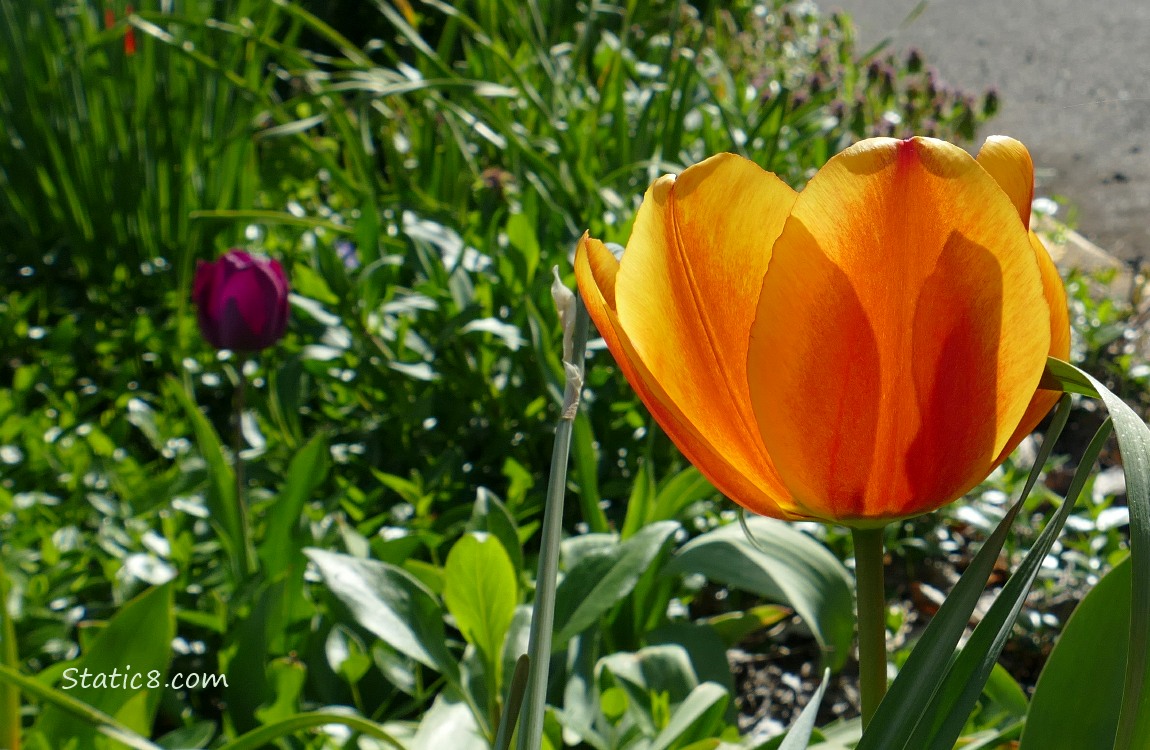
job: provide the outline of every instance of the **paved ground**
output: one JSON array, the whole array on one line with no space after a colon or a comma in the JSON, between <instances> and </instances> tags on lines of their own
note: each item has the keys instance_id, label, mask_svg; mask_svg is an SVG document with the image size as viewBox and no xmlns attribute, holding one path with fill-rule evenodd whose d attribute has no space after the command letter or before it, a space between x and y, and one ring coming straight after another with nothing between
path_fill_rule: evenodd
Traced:
<instances>
[{"instance_id":1,"label":"paved ground","mask_svg":"<svg viewBox=\"0 0 1150 750\"><path fill-rule=\"evenodd\" d=\"M1150 260L1150 3L1145 0L933 0L917 18L901 29L900 24L918 4L917 0L817 0L822 7L846 9L858 25L860 52L889 36L896 51L918 46L947 82L969 89L999 88L1004 105L983 134L1000 133L1018 138L1030 148L1039 170L1039 193L1063 195L1078 209L1077 227L1085 236L1121 258Z\"/></svg>"}]
</instances>

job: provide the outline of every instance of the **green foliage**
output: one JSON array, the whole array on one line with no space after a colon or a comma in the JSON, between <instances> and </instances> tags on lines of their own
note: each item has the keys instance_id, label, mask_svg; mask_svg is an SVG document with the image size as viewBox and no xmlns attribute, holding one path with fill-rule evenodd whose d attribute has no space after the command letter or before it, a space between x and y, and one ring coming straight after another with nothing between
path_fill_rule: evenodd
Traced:
<instances>
[{"instance_id":1,"label":"green foliage","mask_svg":"<svg viewBox=\"0 0 1150 750\"><path fill-rule=\"evenodd\" d=\"M1127 559L1102 578L1081 603L1069 621L1040 678L1029 712L1031 719L1023 733L1020 746L1023 750L1074 748L1113 748L1118 722L1118 709L1121 704L1123 679L1128 659L1127 641L1130 613L1130 565Z\"/></svg>"}]
</instances>

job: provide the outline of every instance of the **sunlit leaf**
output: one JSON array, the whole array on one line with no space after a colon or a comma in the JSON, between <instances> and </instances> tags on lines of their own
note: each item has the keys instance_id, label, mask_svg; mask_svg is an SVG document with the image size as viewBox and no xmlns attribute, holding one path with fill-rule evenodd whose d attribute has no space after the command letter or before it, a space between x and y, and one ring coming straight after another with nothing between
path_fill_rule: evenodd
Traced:
<instances>
[{"instance_id":1,"label":"sunlit leaf","mask_svg":"<svg viewBox=\"0 0 1150 750\"><path fill-rule=\"evenodd\" d=\"M444 600L466 640L476 646L483 655L488 665L500 669L503 643L514 615L518 596L516 574L509 557L500 541L492 535L467 534L460 538L450 550L444 569Z\"/></svg>"}]
</instances>

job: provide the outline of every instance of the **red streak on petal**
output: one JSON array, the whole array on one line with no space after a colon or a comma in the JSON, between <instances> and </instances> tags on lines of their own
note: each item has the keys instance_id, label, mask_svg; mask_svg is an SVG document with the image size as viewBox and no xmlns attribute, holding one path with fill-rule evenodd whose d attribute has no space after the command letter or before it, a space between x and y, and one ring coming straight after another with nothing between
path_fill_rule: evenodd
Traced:
<instances>
[{"instance_id":1,"label":"red streak on petal","mask_svg":"<svg viewBox=\"0 0 1150 750\"><path fill-rule=\"evenodd\" d=\"M917 148L913 138L903 139L897 142L897 150L898 168L900 171L912 165L912 163L918 159Z\"/></svg>"}]
</instances>

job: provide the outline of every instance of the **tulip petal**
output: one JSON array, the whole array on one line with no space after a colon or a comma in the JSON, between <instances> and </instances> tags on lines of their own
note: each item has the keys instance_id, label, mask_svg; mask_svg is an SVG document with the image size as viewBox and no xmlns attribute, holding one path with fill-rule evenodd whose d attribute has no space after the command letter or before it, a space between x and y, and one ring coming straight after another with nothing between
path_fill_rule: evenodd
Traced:
<instances>
[{"instance_id":1,"label":"tulip petal","mask_svg":"<svg viewBox=\"0 0 1150 750\"><path fill-rule=\"evenodd\" d=\"M1051 342L1049 356L1068 361L1070 351L1070 331L1067 296L1061 277L1053 261L1041 241L1034 232L1030 232L1030 241L1038 260L1042 278L1044 295L1050 311ZM1039 389L1034 394L1031 401L1018 426L996 460L995 465L1002 463L1014 450L1038 425L1058 402L1062 392Z\"/></svg>"},{"instance_id":2,"label":"tulip petal","mask_svg":"<svg viewBox=\"0 0 1150 750\"><path fill-rule=\"evenodd\" d=\"M1029 228L1034 189L1034 168L1032 159L1026 147L1020 142L1012 138L996 135L987 138L976 157L977 163L992 176L1014 205L1025 227Z\"/></svg>"},{"instance_id":3,"label":"tulip petal","mask_svg":"<svg viewBox=\"0 0 1150 750\"><path fill-rule=\"evenodd\" d=\"M674 442L719 490L753 512L780 517L804 516L806 512L790 505L788 494L763 447L751 405L746 375L748 335L771 246L780 232L796 194L778 178L741 157L722 153L684 171L678 178L662 177L647 191L621 264L597 240L583 239L576 262L580 288L592 317L633 387Z\"/></svg>"},{"instance_id":4,"label":"tulip petal","mask_svg":"<svg viewBox=\"0 0 1150 750\"><path fill-rule=\"evenodd\" d=\"M731 464L690 422L678 409L642 362L619 324L616 312L610 305L614 302L615 281L619 265L609 250L598 240L584 236L577 251L575 265L580 291L588 310L624 375L657 421L691 463L697 467L719 491L760 515L789 519L796 517L762 489L764 484L745 474Z\"/></svg>"},{"instance_id":5,"label":"tulip petal","mask_svg":"<svg viewBox=\"0 0 1150 750\"><path fill-rule=\"evenodd\" d=\"M775 247L759 300L748 363L752 401L765 445L795 501L828 520L867 521L925 513L960 496L988 474L1020 420L1036 388L1050 344L1050 326L1039 267L1016 208L990 176L960 148L932 139L871 139L834 157L803 190Z\"/></svg>"},{"instance_id":6,"label":"tulip petal","mask_svg":"<svg viewBox=\"0 0 1150 750\"><path fill-rule=\"evenodd\" d=\"M1024 225L1029 226L1034 190L1034 170L1032 158L1024 145L1015 139L1003 136L991 136L985 141L976 158L977 162L993 177L1015 206ZM1070 333L1067 298L1061 277L1049 254L1035 233L1030 231L1029 238L1040 268L1044 297L1049 308L1051 338L1049 355L1061 359L1067 359L1070 349ZM1038 424L1058 401L1062 394L1053 391L1037 390L1022 419L996 461L1000 464Z\"/></svg>"}]
</instances>

